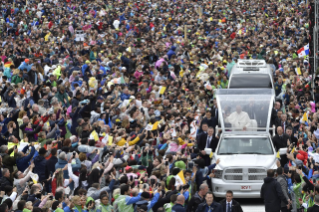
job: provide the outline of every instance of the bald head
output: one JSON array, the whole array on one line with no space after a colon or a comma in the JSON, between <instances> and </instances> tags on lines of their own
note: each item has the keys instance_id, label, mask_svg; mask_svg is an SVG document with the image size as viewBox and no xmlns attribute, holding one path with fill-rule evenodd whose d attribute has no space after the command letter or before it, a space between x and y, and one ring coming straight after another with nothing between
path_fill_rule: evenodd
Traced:
<instances>
[{"instance_id":1,"label":"bald head","mask_svg":"<svg viewBox=\"0 0 319 212\"><path fill-rule=\"evenodd\" d=\"M177 205L178 204L184 205L185 199L183 195L178 195L176 201Z\"/></svg>"},{"instance_id":2,"label":"bald head","mask_svg":"<svg viewBox=\"0 0 319 212\"><path fill-rule=\"evenodd\" d=\"M283 130L281 126L278 126L277 129L278 136L279 134L280 136L283 134Z\"/></svg>"}]
</instances>

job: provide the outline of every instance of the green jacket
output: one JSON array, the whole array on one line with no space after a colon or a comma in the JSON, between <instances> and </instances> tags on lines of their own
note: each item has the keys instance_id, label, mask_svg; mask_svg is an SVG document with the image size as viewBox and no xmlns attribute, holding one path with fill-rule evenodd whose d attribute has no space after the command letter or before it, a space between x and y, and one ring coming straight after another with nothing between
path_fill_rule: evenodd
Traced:
<instances>
[{"instance_id":1,"label":"green jacket","mask_svg":"<svg viewBox=\"0 0 319 212\"><path fill-rule=\"evenodd\" d=\"M164 206L165 212L171 212L172 211L172 207L175 205L171 202L169 203L164 204Z\"/></svg>"},{"instance_id":2,"label":"green jacket","mask_svg":"<svg viewBox=\"0 0 319 212\"><path fill-rule=\"evenodd\" d=\"M52 139L46 139L40 138L38 139L39 145L40 143L42 148L46 143L47 141L51 141L55 140L51 138Z\"/></svg>"},{"instance_id":3,"label":"green jacket","mask_svg":"<svg viewBox=\"0 0 319 212\"><path fill-rule=\"evenodd\" d=\"M12 81L11 82L15 84L22 83L23 81L24 80L20 77L18 76L20 75L15 75L12 77Z\"/></svg>"},{"instance_id":4,"label":"green jacket","mask_svg":"<svg viewBox=\"0 0 319 212\"><path fill-rule=\"evenodd\" d=\"M61 103L66 105L66 107L69 107L70 104L69 103L68 96L65 91L63 94L58 91L55 96L58 100L59 102L63 102ZM66 104L65 102L66 99Z\"/></svg>"},{"instance_id":5,"label":"green jacket","mask_svg":"<svg viewBox=\"0 0 319 212\"><path fill-rule=\"evenodd\" d=\"M117 211L124 212L134 212L134 209L133 204L139 201L140 199L140 195L142 194L140 194L136 197L132 197L125 195L121 195L115 200L113 206L114 204L115 209L117 209ZM132 199L132 198L134 198L133 202Z\"/></svg>"},{"instance_id":6,"label":"green jacket","mask_svg":"<svg viewBox=\"0 0 319 212\"><path fill-rule=\"evenodd\" d=\"M91 50L90 55L89 57L91 58L89 58L91 62L92 61L97 59L96 58L93 51L92 52Z\"/></svg>"}]
</instances>

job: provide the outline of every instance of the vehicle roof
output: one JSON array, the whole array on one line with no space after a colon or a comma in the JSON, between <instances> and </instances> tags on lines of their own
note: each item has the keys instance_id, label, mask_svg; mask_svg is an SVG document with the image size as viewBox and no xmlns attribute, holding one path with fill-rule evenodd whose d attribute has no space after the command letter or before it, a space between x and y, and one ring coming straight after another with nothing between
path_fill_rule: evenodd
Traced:
<instances>
[{"instance_id":1,"label":"vehicle roof","mask_svg":"<svg viewBox=\"0 0 319 212\"><path fill-rule=\"evenodd\" d=\"M263 74L269 74L271 73L271 69L269 65L264 61L266 60L238 60L238 61L234 66L232 69L231 74L250 74L254 73Z\"/></svg>"}]
</instances>

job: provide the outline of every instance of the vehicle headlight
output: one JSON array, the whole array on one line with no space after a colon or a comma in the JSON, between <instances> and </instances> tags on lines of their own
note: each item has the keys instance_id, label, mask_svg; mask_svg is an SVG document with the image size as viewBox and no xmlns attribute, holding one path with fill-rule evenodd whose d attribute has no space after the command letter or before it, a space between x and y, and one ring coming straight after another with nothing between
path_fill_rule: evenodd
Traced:
<instances>
[{"instance_id":1,"label":"vehicle headlight","mask_svg":"<svg viewBox=\"0 0 319 212\"><path fill-rule=\"evenodd\" d=\"M222 178L223 170L214 170L214 178L221 179Z\"/></svg>"}]
</instances>

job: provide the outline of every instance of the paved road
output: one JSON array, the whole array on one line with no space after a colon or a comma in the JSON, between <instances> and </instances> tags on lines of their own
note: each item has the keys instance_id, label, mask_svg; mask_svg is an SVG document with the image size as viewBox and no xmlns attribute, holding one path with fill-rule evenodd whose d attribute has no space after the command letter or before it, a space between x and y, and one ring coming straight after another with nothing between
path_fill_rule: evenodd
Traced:
<instances>
[{"instance_id":1,"label":"paved road","mask_svg":"<svg viewBox=\"0 0 319 212\"><path fill-rule=\"evenodd\" d=\"M242 206L243 211L246 212L265 212L264 204L262 199L236 199Z\"/></svg>"}]
</instances>

